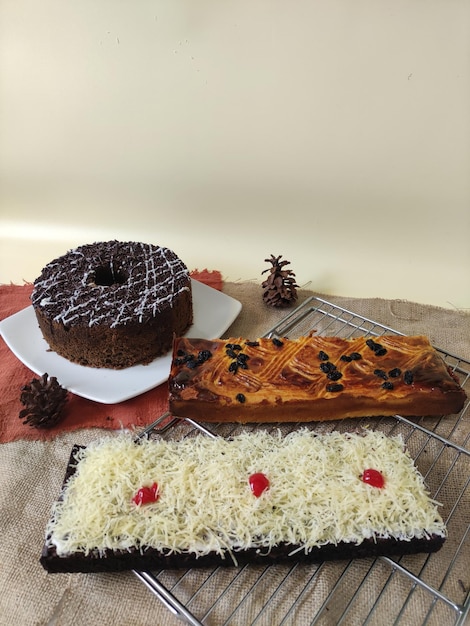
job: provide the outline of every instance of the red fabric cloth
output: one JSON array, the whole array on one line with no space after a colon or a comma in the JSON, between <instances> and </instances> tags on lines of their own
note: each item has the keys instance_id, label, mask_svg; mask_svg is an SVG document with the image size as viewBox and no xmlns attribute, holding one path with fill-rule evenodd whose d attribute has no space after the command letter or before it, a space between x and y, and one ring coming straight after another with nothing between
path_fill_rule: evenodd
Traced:
<instances>
[{"instance_id":1,"label":"red fabric cloth","mask_svg":"<svg viewBox=\"0 0 470 626\"><path fill-rule=\"evenodd\" d=\"M118 404L106 405L91 401L69 393L68 399L61 422L51 429L38 429L22 423L19 413L23 406L20 401L21 387L38 377L17 359L8 348L4 341L0 338L0 444L20 439L37 440L51 440L60 432L96 427L110 429L145 427L154 421L168 409L168 395L166 382L159 386L137 397ZM31 284L19 285L0 285L0 321L30 305ZM220 291L223 285L220 271L195 270L190 273L192 277Z\"/></svg>"}]
</instances>

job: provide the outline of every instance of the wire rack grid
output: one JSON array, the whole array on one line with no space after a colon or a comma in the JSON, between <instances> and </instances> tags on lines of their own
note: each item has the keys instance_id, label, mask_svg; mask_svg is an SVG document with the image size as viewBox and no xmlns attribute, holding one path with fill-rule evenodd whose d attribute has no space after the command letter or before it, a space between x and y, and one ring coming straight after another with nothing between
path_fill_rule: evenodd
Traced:
<instances>
[{"instance_id":1,"label":"wire rack grid","mask_svg":"<svg viewBox=\"0 0 470 626\"><path fill-rule=\"evenodd\" d=\"M318 432L357 430L361 426L382 431L388 435L401 434L432 496L442 504L441 513L448 526L448 538L439 553L308 564L231 567L134 573L167 607L176 618L188 624L210 626L237 625L282 626L303 624L334 625L364 624L371 625L397 624L463 626L470 615L470 452L469 400L460 414L442 417L405 418L398 415L386 418L369 418L315 423L308 426ZM384 334L404 334L317 297L311 297L267 332L265 336L294 338L313 332L347 338L362 335L378 337ZM242 425L232 424L211 424L210 428L187 419L172 418L166 413L143 432L140 436L182 438L205 434L209 436L231 436L242 430L259 428L280 429L287 433L299 424ZM470 397L470 362L437 348Z\"/></svg>"}]
</instances>

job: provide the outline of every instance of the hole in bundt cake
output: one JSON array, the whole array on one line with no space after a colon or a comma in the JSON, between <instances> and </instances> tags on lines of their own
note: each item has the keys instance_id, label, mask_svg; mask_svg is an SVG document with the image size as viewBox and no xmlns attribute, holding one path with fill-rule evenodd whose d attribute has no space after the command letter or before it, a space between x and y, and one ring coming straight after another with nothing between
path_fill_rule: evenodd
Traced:
<instances>
[{"instance_id":1,"label":"hole in bundt cake","mask_svg":"<svg viewBox=\"0 0 470 626\"><path fill-rule=\"evenodd\" d=\"M95 279L94 281L96 285L105 286L110 286L116 284L121 284L125 283L127 279L123 272L118 270L116 272L112 265L98 267L95 272Z\"/></svg>"}]
</instances>

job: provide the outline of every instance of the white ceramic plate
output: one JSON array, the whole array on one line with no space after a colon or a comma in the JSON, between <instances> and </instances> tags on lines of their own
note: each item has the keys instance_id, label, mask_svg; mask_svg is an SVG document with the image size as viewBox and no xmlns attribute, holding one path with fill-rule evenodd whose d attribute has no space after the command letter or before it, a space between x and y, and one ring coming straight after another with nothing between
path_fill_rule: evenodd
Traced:
<instances>
[{"instance_id":1,"label":"white ceramic plate","mask_svg":"<svg viewBox=\"0 0 470 626\"><path fill-rule=\"evenodd\" d=\"M30 306L0 322L0 334L14 355L38 376L47 372L49 376L55 376L63 387L80 396L100 403L109 404L121 402L141 394L168 380L171 363L171 352L147 365L137 365L121 370L116 370L85 367L71 362L51 351L43 337L36 320L34 309ZM240 312L242 307L240 302L200 282L192 280L193 306L193 324L185 336L211 338L219 338L236 318Z\"/></svg>"}]
</instances>

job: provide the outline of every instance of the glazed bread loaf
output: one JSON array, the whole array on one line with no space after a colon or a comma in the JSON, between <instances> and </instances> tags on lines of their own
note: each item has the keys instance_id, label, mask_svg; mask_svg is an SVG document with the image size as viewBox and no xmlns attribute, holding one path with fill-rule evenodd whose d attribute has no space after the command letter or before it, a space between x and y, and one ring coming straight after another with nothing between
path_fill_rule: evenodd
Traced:
<instances>
[{"instance_id":1,"label":"glazed bread loaf","mask_svg":"<svg viewBox=\"0 0 470 626\"><path fill-rule=\"evenodd\" d=\"M454 375L425 336L387 336L374 339L365 337L342 339L337 337L307 336L295 340L262 338L252 342L241 338L218 340L179 338L174 340L172 365L169 380L169 406L173 415L208 422L242 422L314 421L367 416L387 416L391 415L418 416L452 414L462 410L466 395Z\"/></svg>"},{"instance_id":2,"label":"glazed bread loaf","mask_svg":"<svg viewBox=\"0 0 470 626\"><path fill-rule=\"evenodd\" d=\"M124 435L94 442L87 447L74 449L68 469L66 482L48 525L41 563L49 572L82 572L223 565L232 566L248 562L311 561L437 551L446 539L446 527L400 437L387 437L382 432L334 433L318 436L305 427L284 437L279 432L269 433L261 429L236 435L230 440L197 435L177 441L143 440L138 443Z\"/></svg>"}]
</instances>

